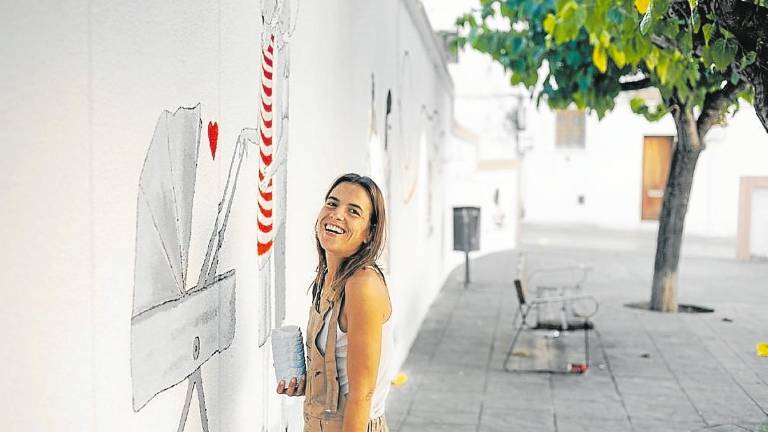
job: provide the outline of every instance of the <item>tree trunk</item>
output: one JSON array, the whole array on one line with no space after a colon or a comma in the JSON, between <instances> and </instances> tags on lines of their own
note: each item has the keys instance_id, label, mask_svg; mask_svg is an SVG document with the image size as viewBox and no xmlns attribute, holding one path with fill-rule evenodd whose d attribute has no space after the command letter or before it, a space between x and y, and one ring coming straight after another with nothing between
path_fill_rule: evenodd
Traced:
<instances>
[{"instance_id":1,"label":"tree trunk","mask_svg":"<svg viewBox=\"0 0 768 432\"><path fill-rule=\"evenodd\" d=\"M703 149L703 139L699 135L696 121L690 108L679 104L679 109L672 110L677 130L677 141L675 145L668 180L665 190L659 224L650 307L653 310L667 312L677 312L677 273L684 225L696 164L700 153Z\"/></svg>"}]
</instances>

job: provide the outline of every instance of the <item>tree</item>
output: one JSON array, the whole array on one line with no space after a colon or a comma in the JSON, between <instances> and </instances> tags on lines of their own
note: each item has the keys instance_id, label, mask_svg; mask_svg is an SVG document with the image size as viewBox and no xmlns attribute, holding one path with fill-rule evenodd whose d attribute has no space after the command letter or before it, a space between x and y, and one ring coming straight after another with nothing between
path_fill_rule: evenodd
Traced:
<instances>
[{"instance_id":1,"label":"tree","mask_svg":"<svg viewBox=\"0 0 768 432\"><path fill-rule=\"evenodd\" d=\"M669 114L674 118L677 134L660 216L650 307L656 311L677 312L677 272L684 224L696 163L705 146L705 137L710 128L738 109L740 99L753 103L754 87L765 109L768 53L765 1L675 0L480 0L480 8L458 18L459 33L457 46L469 44L475 49L488 54L510 72L512 85L525 85L538 102L545 101L551 108L562 109L574 104L579 108L595 112L600 119L613 108L620 91L657 88L663 102L651 107L642 98L632 98L630 105L634 112L654 122ZM765 128L768 111L758 106L758 114ZM734 30L751 34L737 36Z\"/></svg>"}]
</instances>

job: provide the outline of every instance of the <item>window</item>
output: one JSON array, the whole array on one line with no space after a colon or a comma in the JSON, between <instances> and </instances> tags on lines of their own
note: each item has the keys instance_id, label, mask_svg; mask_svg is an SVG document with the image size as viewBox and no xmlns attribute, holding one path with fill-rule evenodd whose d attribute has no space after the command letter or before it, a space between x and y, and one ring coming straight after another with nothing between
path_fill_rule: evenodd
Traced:
<instances>
[{"instance_id":1,"label":"window","mask_svg":"<svg viewBox=\"0 0 768 432\"><path fill-rule=\"evenodd\" d=\"M585 148L585 123L586 117L584 111L578 110L556 110L555 145L556 148L568 148L581 149Z\"/></svg>"}]
</instances>

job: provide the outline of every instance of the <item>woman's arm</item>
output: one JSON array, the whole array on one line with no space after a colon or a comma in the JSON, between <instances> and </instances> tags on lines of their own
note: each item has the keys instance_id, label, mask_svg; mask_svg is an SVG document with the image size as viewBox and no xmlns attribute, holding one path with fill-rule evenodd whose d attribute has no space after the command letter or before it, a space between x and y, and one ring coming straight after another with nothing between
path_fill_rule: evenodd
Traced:
<instances>
[{"instance_id":1,"label":"woman's arm","mask_svg":"<svg viewBox=\"0 0 768 432\"><path fill-rule=\"evenodd\" d=\"M349 381L349 392L344 415L343 432L356 432L365 431L369 418L369 414L376 383L381 351L382 326L389 309L389 298L386 287L374 270L363 269L348 280L345 290L346 296L344 311L347 323L348 349L347 369Z\"/></svg>"}]
</instances>

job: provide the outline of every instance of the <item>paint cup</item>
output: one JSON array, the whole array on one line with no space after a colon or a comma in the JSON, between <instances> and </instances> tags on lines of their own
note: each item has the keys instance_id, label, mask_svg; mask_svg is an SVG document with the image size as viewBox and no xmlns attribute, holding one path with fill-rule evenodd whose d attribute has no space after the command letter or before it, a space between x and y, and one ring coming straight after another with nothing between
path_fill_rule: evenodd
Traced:
<instances>
[{"instance_id":1,"label":"paint cup","mask_svg":"<svg viewBox=\"0 0 768 432\"><path fill-rule=\"evenodd\" d=\"M299 327L294 325L288 325L277 329L273 329L271 333L271 340L273 355L273 363L277 380L287 383L293 378L299 381L306 371L304 348L302 333Z\"/></svg>"}]
</instances>

